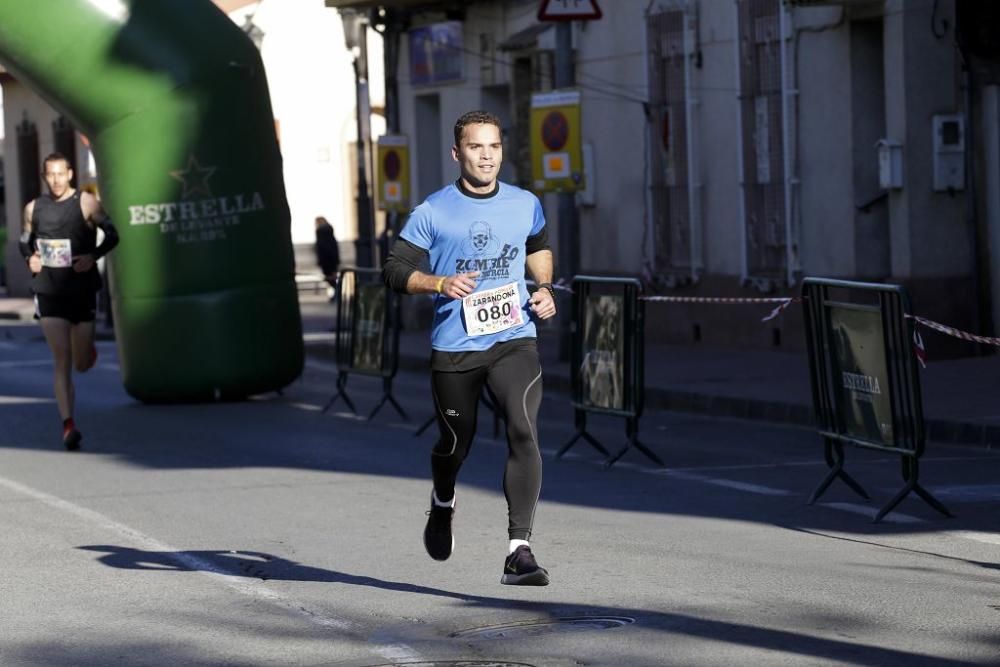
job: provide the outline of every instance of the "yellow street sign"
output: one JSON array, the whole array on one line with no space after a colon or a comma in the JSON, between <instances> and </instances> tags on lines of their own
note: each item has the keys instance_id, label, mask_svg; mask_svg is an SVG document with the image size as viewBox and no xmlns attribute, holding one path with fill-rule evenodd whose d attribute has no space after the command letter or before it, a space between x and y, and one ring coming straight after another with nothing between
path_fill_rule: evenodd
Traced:
<instances>
[{"instance_id":1,"label":"yellow street sign","mask_svg":"<svg viewBox=\"0 0 1000 667\"><path fill-rule=\"evenodd\" d=\"M375 190L377 206L381 210L405 213L410 210L410 177L408 144L407 137L400 135L384 135L378 138L377 163L378 178Z\"/></svg>"},{"instance_id":2,"label":"yellow street sign","mask_svg":"<svg viewBox=\"0 0 1000 667\"><path fill-rule=\"evenodd\" d=\"M530 119L532 176L534 190L541 192L574 192L585 188L582 152L580 91L565 90L533 95Z\"/></svg>"}]
</instances>

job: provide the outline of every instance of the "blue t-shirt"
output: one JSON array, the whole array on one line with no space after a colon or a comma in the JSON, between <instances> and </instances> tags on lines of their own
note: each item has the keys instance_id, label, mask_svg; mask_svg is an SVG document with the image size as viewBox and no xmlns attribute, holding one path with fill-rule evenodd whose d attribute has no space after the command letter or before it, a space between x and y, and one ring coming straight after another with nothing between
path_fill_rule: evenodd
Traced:
<instances>
[{"instance_id":1,"label":"blue t-shirt","mask_svg":"<svg viewBox=\"0 0 1000 667\"><path fill-rule=\"evenodd\" d=\"M434 193L412 211L400 237L428 251L432 273L441 277L480 270L475 292L517 282L523 311L522 324L491 334L470 337L466 330L461 300L436 294L432 338L432 349L450 352L486 350L496 343L518 338L535 337L536 331L529 307L529 295L525 282L526 239L540 232L546 224L541 204L535 195L518 187L498 182L498 191L488 198L474 198L465 194L453 183Z\"/></svg>"}]
</instances>

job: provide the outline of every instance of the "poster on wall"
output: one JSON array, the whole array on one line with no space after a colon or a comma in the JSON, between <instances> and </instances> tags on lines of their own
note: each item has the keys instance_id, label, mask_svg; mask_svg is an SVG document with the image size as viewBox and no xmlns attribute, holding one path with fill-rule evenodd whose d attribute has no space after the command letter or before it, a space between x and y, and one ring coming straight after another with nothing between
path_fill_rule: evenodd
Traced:
<instances>
[{"instance_id":1,"label":"poster on wall","mask_svg":"<svg viewBox=\"0 0 1000 667\"><path fill-rule=\"evenodd\" d=\"M829 311L831 328L834 368L834 386L838 413L847 435L876 444L890 446L894 445L892 412L881 313L877 311L833 306Z\"/></svg>"},{"instance_id":2,"label":"poster on wall","mask_svg":"<svg viewBox=\"0 0 1000 667\"><path fill-rule=\"evenodd\" d=\"M359 370L379 371L382 365L386 310L386 287L380 284L358 285L355 297L355 313L353 339L353 351L352 368Z\"/></svg>"},{"instance_id":3,"label":"poster on wall","mask_svg":"<svg viewBox=\"0 0 1000 667\"><path fill-rule=\"evenodd\" d=\"M624 409L624 299L620 296L589 296L585 307L583 351L581 373L584 404L596 407L612 409Z\"/></svg>"},{"instance_id":4,"label":"poster on wall","mask_svg":"<svg viewBox=\"0 0 1000 667\"><path fill-rule=\"evenodd\" d=\"M410 83L415 86L441 84L463 80L463 67L464 45L462 29L463 24L458 21L449 21L413 28L408 32L410 63Z\"/></svg>"}]
</instances>

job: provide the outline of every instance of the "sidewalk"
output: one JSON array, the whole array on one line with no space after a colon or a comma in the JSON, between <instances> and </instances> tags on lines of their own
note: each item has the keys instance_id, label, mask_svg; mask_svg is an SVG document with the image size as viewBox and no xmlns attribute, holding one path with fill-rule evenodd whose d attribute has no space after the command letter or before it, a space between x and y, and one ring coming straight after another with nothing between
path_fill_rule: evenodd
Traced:
<instances>
[{"instance_id":1,"label":"sidewalk","mask_svg":"<svg viewBox=\"0 0 1000 667\"><path fill-rule=\"evenodd\" d=\"M646 345L645 410L667 410L808 426L814 424L807 354L764 350L738 350L690 344L686 345ZM921 385L928 441L941 443L1000 447L1000 356L930 362L922 372ZM543 336L539 343L546 389L568 394L570 390L569 363L558 361L558 342ZM427 331L402 332L400 346L400 367L413 370L428 368L429 336Z\"/></svg>"},{"instance_id":2,"label":"sidewalk","mask_svg":"<svg viewBox=\"0 0 1000 667\"><path fill-rule=\"evenodd\" d=\"M672 345L646 345L646 410L668 410L808 426L812 424L811 392L806 353L718 348L700 344ZM920 374L928 441L940 443L1000 447L1000 355L937 361L933 359L935 333L924 334L932 359ZM332 343L333 307L322 295L301 294L301 302L307 354L331 360L333 353ZM547 390L568 394L570 387L569 364L558 360L558 347L555 339L544 334L539 343L545 374L544 380ZM429 331L402 331L400 343L400 369L414 371L427 371L429 354ZM0 298L0 322L14 320L30 322L35 308L30 299Z\"/></svg>"}]
</instances>

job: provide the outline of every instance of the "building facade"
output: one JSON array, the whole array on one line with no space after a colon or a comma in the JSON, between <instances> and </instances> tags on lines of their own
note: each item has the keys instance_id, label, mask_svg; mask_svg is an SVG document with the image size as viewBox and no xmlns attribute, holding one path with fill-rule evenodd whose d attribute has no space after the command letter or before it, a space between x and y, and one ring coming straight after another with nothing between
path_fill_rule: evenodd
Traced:
<instances>
[{"instance_id":1,"label":"building facade","mask_svg":"<svg viewBox=\"0 0 1000 667\"><path fill-rule=\"evenodd\" d=\"M955 3L951 0L603 0L600 20L574 22L572 41L576 86L581 95L583 143L590 157L586 193L578 196L580 272L643 277L650 291L666 295L740 297L794 295L805 276L900 283L909 288L917 313L968 330L988 332L990 302L971 213L978 206L969 188L963 137L980 121L970 112L961 51L956 46ZM414 203L458 175L449 154L453 121L465 111L480 107L498 114L505 127L505 179L531 188L529 114L532 94L552 90L556 52L554 24L538 21L539 0L479 2L376 2L327 0L327 4L371 9L373 21L392 11L401 39L397 74L401 132L410 137ZM779 320L761 326L758 307L653 303L647 311L651 339L802 348L801 316L791 308ZM942 339L935 352L969 354L969 349ZM543 197L550 223L557 221L556 194ZM558 225L549 226L558 245Z\"/></svg>"},{"instance_id":2,"label":"building facade","mask_svg":"<svg viewBox=\"0 0 1000 667\"><path fill-rule=\"evenodd\" d=\"M794 296L805 276L900 283L910 290L916 313L976 333L990 334L1000 316L1000 240L1000 151L999 76L976 74L958 28L963 18L955 0L595 0L604 12L600 20L572 22L573 87L580 95L586 190L576 196L579 272L640 277L651 294L708 297ZM539 21L540 0L314 0L294 2L223 2L236 23L258 27L281 143L295 242L307 253L315 215L328 216L343 243L357 238L355 80L337 9L351 9L368 21L368 87L372 97L371 134L403 134L409 142L412 205L458 175L450 154L454 119L477 107L497 113L504 125L505 161L501 179L532 188L530 118L532 95L554 90L558 49L555 23ZM766 326L758 321L767 307L704 304L651 304L647 311L649 340L799 348L804 344L801 315L794 307ZM58 115L8 77L4 79L7 217L16 221L24 194L16 155L21 123L35 124L39 155L56 146ZM543 195L553 243L560 248L557 194ZM967 344L935 339L934 354L969 354ZM77 141L79 175L88 179L85 145ZM978 58L994 58L987 43ZM961 8L991 3L969 0Z\"/></svg>"}]
</instances>

